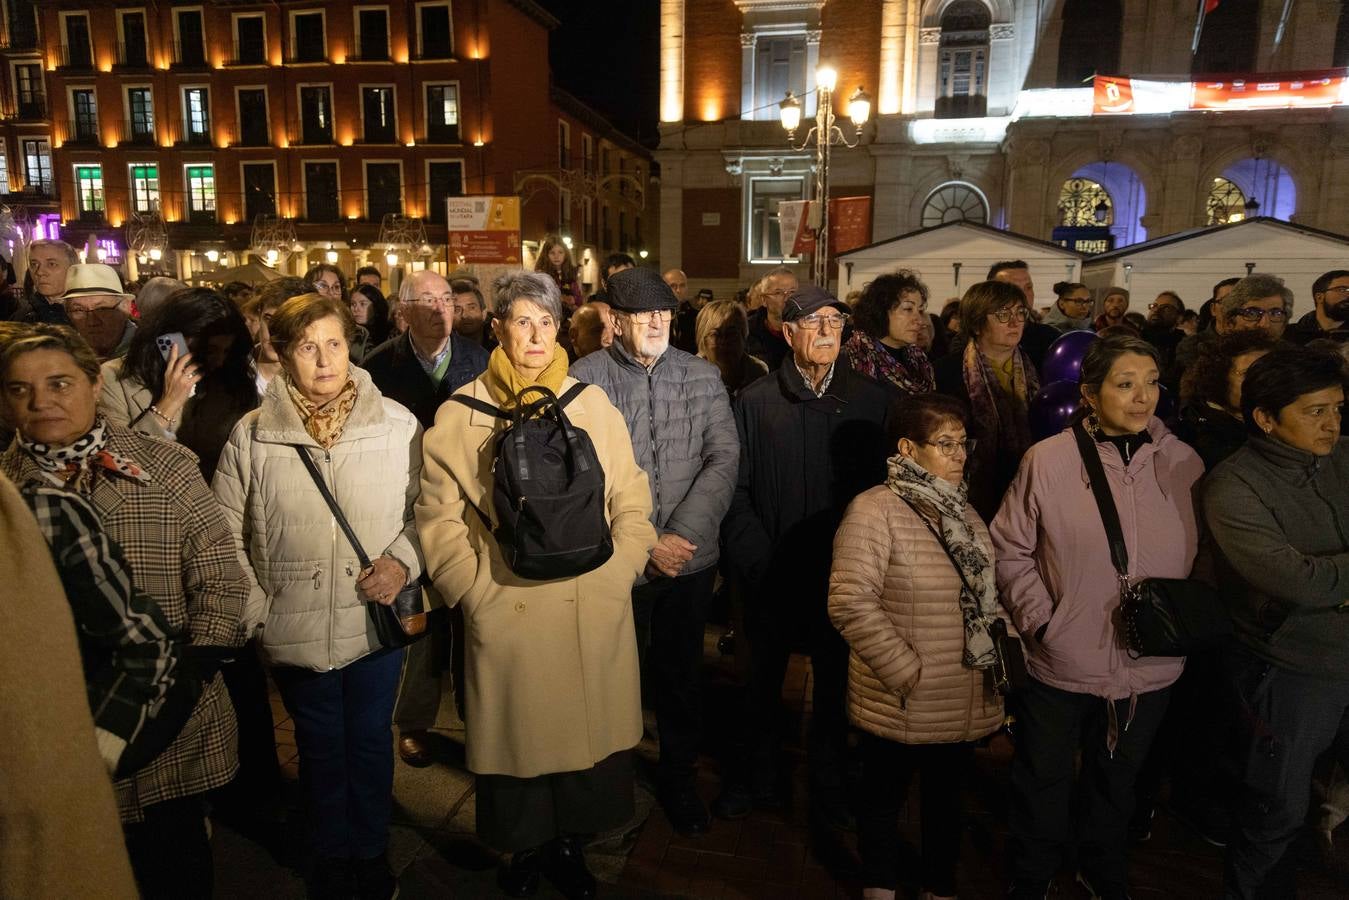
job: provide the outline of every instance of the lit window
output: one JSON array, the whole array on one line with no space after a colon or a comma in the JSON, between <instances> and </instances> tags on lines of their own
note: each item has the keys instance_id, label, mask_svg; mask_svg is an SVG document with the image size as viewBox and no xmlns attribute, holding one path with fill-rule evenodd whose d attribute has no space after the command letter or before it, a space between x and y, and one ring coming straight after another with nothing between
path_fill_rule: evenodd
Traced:
<instances>
[{"instance_id":1,"label":"lit window","mask_svg":"<svg viewBox=\"0 0 1349 900\"><path fill-rule=\"evenodd\" d=\"M434 143L459 143L458 105L457 85L449 84L432 84L426 86L427 128L427 141Z\"/></svg>"},{"instance_id":2,"label":"lit window","mask_svg":"<svg viewBox=\"0 0 1349 900\"><path fill-rule=\"evenodd\" d=\"M21 142L23 151L26 183L27 190L45 195L51 195L53 188L52 160L50 142L45 139L26 139Z\"/></svg>"},{"instance_id":3,"label":"lit window","mask_svg":"<svg viewBox=\"0 0 1349 900\"><path fill-rule=\"evenodd\" d=\"M7 157L3 151L0 151L0 194L6 194L10 193Z\"/></svg>"},{"instance_id":4,"label":"lit window","mask_svg":"<svg viewBox=\"0 0 1349 900\"><path fill-rule=\"evenodd\" d=\"M391 143L395 141L395 122L393 89L389 87L367 87L362 89L363 129L363 138L366 142Z\"/></svg>"},{"instance_id":5,"label":"lit window","mask_svg":"<svg viewBox=\"0 0 1349 900\"><path fill-rule=\"evenodd\" d=\"M101 215L104 209L104 193L102 169L101 165L81 165L75 167L75 175L78 207L81 215Z\"/></svg>"},{"instance_id":6,"label":"lit window","mask_svg":"<svg viewBox=\"0 0 1349 900\"><path fill-rule=\"evenodd\" d=\"M151 88L128 88L127 93L127 99L129 115L129 135L132 140L144 141L153 139L154 133L154 121L152 95Z\"/></svg>"},{"instance_id":7,"label":"lit window","mask_svg":"<svg viewBox=\"0 0 1349 900\"><path fill-rule=\"evenodd\" d=\"M210 165L186 166L185 173L187 185L188 209L190 220L214 222L216 211L216 191L214 179L214 167Z\"/></svg>"},{"instance_id":8,"label":"lit window","mask_svg":"<svg viewBox=\"0 0 1349 900\"><path fill-rule=\"evenodd\" d=\"M195 143L209 143L209 132L210 126L208 89L203 87L187 88L183 90L185 135L188 142Z\"/></svg>"},{"instance_id":9,"label":"lit window","mask_svg":"<svg viewBox=\"0 0 1349 900\"><path fill-rule=\"evenodd\" d=\"M973 186L960 182L949 182L938 187L928 196L922 211L921 226L925 228L940 225L948 222L963 221L986 224L988 217L987 205L982 195Z\"/></svg>"},{"instance_id":10,"label":"lit window","mask_svg":"<svg viewBox=\"0 0 1349 900\"><path fill-rule=\"evenodd\" d=\"M750 262L769 262L793 258L785 254L781 242L779 224L779 205L784 201L805 199L806 184L804 177L788 178L751 178L749 188L749 201L750 211L747 255Z\"/></svg>"},{"instance_id":11,"label":"lit window","mask_svg":"<svg viewBox=\"0 0 1349 900\"><path fill-rule=\"evenodd\" d=\"M135 164L130 167L130 186L133 213L142 215L151 213L158 209L160 200L157 164Z\"/></svg>"}]
</instances>

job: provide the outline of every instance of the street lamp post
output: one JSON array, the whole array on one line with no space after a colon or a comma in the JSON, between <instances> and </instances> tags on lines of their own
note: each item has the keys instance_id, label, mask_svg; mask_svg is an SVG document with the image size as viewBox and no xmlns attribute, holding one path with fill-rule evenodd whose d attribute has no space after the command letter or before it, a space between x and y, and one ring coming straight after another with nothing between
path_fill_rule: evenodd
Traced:
<instances>
[{"instance_id":1,"label":"street lamp post","mask_svg":"<svg viewBox=\"0 0 1349 900\"><path fill-rule=\"evenodd\" d=\"M802 111L801 102L789 91L779 105L782 125L787 132L788 145L798 153L809 147L813 137L815 144L815 195L817 210L811 221L815 224L816 238L812 267L813 281L817 286L827 287L829 211L829 172L832 146L836 144L853 149L860 144L863 128L870 116L871 98L860 85L849 100L848 113L856 131L851 142L837 125L833 107L833 97L837 82L837 71L826 67L816 71L817 103L815 122L798 146L795 142L795 133L800 124Z\"/></svg>"}]
</instances>

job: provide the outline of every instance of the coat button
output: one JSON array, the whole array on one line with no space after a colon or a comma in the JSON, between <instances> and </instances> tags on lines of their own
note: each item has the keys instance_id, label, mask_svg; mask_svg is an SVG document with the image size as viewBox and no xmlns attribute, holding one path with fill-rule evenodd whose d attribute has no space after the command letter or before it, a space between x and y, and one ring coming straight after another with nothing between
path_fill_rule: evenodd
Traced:
<instances>
[{"instance_id":1,"label":"coat button","mask_svg":"<svg viewBox=\"0 0 1349 900\"><path fill-rule=\"evenodd\" d=\"M516 602L514 609L518 612L524 612L526 604L522 599Z\"/></svg>"}]
</instances>

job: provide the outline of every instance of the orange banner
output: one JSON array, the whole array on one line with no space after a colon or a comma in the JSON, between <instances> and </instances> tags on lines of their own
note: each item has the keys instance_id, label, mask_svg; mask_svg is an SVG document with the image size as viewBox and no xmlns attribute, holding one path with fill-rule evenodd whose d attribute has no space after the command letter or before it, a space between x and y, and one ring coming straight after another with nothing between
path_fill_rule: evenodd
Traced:
<instances>
[{"instance_id":1,"label":"orange banner","mask_svg":"<svg viewBox=\"0 0 1349 900\"><path fill-rule=\"evenodd\" d=\"M1210 110L1319 107L1339 105L1345 81L1343 69L1329 72L1293 73L1273 74L1266 76L1237 76L1222 80L1196 81L1190 108Z\"/></svg>"}]
</instances>

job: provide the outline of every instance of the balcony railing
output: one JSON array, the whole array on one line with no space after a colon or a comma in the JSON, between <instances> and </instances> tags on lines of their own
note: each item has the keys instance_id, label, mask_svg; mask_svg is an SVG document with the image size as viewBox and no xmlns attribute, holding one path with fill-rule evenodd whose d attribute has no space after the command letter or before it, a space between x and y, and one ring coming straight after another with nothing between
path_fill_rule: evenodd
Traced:
<instances>
[{"instance_id":1,"label":"balcony railing","mask_svg":"<svg viewBox=\"0 0 1349 900\"><path fill-rule=\"evenodd\" d=\"M391 55L387 46L385 47L359 48L347 56L347 61L352 62L387 62L391 61Z\"/></svg>"},{"instance_id":2,"label":"balcony railing","mask_svg":"<svg viewBox=\"0 0 1349 900\"><path fill-rule=\"evenodd\" d=\"M264 65L268 63L265 42L261 39L249 39L247 40L236 40L233 44L232 54L229 64L234 66L251 65Z\"/></svg>"},{"instance_id":3,"label":"balcony railing","mask_svg":"<svg viewBox=\"0 0 1349 900\"><path fill-rule=\"evenodd\" d=\"M301 134L300 145L315 146L329 145L334 143L332 132L331 128L323 129L315 127L303 127Z\"/></svg>"},{"instance_id":4,"label":"balcony railing","mask_svg":"<svg viewBox=\"0 0 1349 900\"><path fill-rule=\"evenodd\" d=\"M211 127L209 122L204 131L198 131L184 130L177 137L175 144L179 146L204 147L210 147L213 143Z\"/></svg>"},{"instance_id":5,"label":"balcony railing","mask_svg":"<svg viewBox=\"0 0 1349 900\"><path fill-rule=\"evenodd\" d=\"M293 54L287 56L285 62L289 64L304 63L321 63L327 61L326 47L321 44L310 44L306 43L296 45Z\"/></svg>"},{"instance_id":6,"label":"balcony railing","mask_svg":"<svg viewBox=\"0 0 1349 900\"><path fill-rule=\"evenodd\" d=\"M47 118L47 109L44 97L39 96L26 98L21 96L15 106L15 115L18 120L43 120Z\"/></svg>"},{"instance_id":7,"label":"balcony railing","mask_svg":"<svg viewBox=\"0 0 1349 900\"><path fill-rule=\"evenodd\" d=\"M203 44L199 42L188 42L174 41L172 45L172 64L173 68L190 69L205 69L209 67Z\"/></svg>"},{"instance_id":8,"label":"balcony railing","mask_svg":"<svg viewBox=\"0 0 1349 900\"><path fill-rule=\"evenodd\" d=\"M133 120L123 120L120 125L119 136L119 144L134 146L153 146L156 142L156 135L153 122L149 122Z\"/></svg>"},{"instance_id":9,"label":"balcony railing","mask_svg":"<svg viewBox=\"0 0 1349 900\"><path fill-rule=\"evenodd\" d=\"M75 119L67 121L67 133L66 144L98 145L99 140L97 122L89 119Z\"/></svg>"},{"instance_id":10,"label":"balcony railing","mask_svg":"<svg viewBox=\"0 0 1349 900\"><path fill-rule=\"evenodd\" d=\"M116 45L116 67L123 69L150 69L151 65L149 61L148 51L144 42L129 43L120 41Z\"/></svg>"},{"instance_id":11,"label":"balcony railing","mask_svg":"<svg viewBox=\"0 0 1349 900\"><path fill-rule=\"evenodd\" d=\"M454 58L452 45L447 42L421 46L419 51L412 55L412 59L420 61L441 60L450 60Z\"/></svg>"},{"instance_id":12,"label":"balcony railing","mask_svg":"<svg viewBox=\"0 0 1349 900\"><path fill-rule=\"evenodd\" d=\"M433 144L457 144L461 142L458 123L437 123L431 122L428 126L426 134L419 142Z\"/></svg>"},{"instance_id":13,"label":"balcony railing","mask_svg":"<svg viewBox=\"0 0 1349 900\"><path fill-rule=\"evenodd\" d=\"M91 48L87 45L81 46L61 45L59 49L59 68L69 70L90 70L94 68Z\"/></svg>"}]
</instances>

